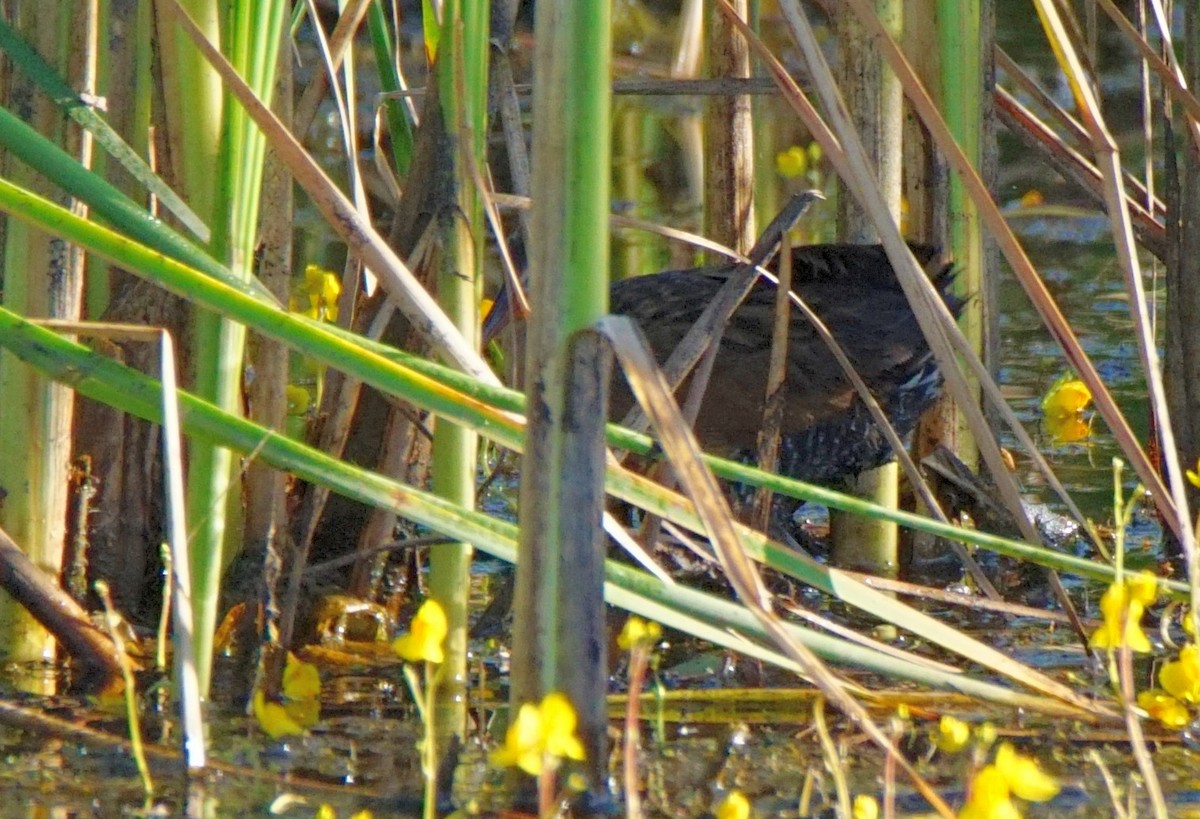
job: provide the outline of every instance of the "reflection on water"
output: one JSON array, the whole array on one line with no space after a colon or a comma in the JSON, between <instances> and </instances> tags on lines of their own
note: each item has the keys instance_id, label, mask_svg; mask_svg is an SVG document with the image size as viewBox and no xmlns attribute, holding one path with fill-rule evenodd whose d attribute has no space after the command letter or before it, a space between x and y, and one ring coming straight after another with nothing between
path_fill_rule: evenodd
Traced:
<instances>
[{"instance_id":1,"label":"reflection on water","mask_svg":"<svg viewBox=\"0 0 1200 819\"><path fill-rule=\"evenodd\" d=\"M1145 436L1147 419L1146 389L1123 286L1106 236L1093 241L1065 238L1045 240L1029 234L1044 233L1048 229L1037 220L1015 222L1035 264L1039 265L1050 289L1136 433ZM1097 418L1090 441L1080 444L1054 445L1040 427L1040 397L1065 368L1061 352L1033 313L1019 285L1007 274L1001 282L999 303L1000 343L999 378L1011 391L1010 404L1031 431L1065 485L1071 490L1086 514L1104 518L1111 507L1111 460L1119 451L1106 426ZM1027 488L1035 489L1039 481L1035 475L1023 474ZM1001 435L1002 443L1014 444L1011 434ZM1147 277L1153 276L1153 267L1147 266ZM1155 291L1148 277L1147 290Z\"/></svg>"},{"instance_id":2,"label":"reflection on water","mask_svg":"<svg viewBox=\"0 0 1200 819\"><path fill-rule=\"evenodd\" d=\"M1143 441L1147 433L1148 402L1123 276L1115 262L1109 222L1098 206L1001 131L1000 135L1000 201L1011 203L1030 190L1041 192L1047 206L1026 213L1014 206L1010 222L1131 426ZM1000 328L999 380L1013 393L1010 403L1031 431L1038 428L1038 398L1066 366L1058 346L1050 339L1015 280L1005 269L1002 273L998 308ZM1096 61L1101 80L1104 113L1121 149L1125 168L1140 169L1142 161L1140 82L1133 48L1109 26L1101 25ZM1111 462L1120 453L1106 425L1097 419L1089 444L1053 446L1044 434L1037 439L1057 473L1087 515L1102 519L1112 516ZM1073 111L1071 96L1054 62L1037 21L1024 3L1000 2L997 11L999 44L1041 83L1061 106ZM1141 254L1146 291L1161 304L1162 289L1156 260L1148 253ZM1040 481L1026 469L1021 476L1028 490L1038 491ZM1126 490L1136 482L1126 469ZM1012 444L1011 434L1001 440Z\"/></svg>"}]
</instances>

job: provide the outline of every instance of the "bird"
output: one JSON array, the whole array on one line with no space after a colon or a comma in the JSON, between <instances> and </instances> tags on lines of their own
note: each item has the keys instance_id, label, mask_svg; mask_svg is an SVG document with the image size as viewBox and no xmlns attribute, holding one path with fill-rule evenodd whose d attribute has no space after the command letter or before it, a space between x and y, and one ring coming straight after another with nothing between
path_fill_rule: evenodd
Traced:
<instances>
[{"instance_id":1,"label":"bird","mask_svg":"<svg viewBox=\"0 0 1200 819\"><path fill-rule=\"evenodd\" d=\"M881 245L823 244L798 247L791 252L792 289L822 320L848 356L902 439L911 434L920 416L941 394L943 379L921 329ZM780 474L811 483L838 486L894 458L890 444L824 342L799 310L791 309L778 469ZM738 457L753 455L763 417L774 314L775 285L760 276L725 329L693 431L707 451ZM610 288L610 311L635 320L661 365L737 267L730 265L663 272L616 281ZM956 318L964 303L953 292L954 268L946 263L933 270L930 280ZM613 381L609 418L618 421L633 404L627 381L618 376ZM932 246L910 245L919 263L926 267L940 253ZM686 379L676 397L686 396Z\"/></svg>"}]
</instances>

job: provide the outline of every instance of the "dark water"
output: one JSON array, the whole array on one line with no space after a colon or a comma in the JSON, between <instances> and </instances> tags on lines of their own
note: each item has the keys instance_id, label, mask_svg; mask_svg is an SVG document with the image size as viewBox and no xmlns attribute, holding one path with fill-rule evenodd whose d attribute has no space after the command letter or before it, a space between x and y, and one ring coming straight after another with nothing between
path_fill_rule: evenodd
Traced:
<instances>
[{"instance_id":1,"label":"dark water","mask_svg":"<svg viewBox=\"0 0 1200 819\"><path fill-rule=\"evenodd\" d=\"M1116 265L1109 224L1099 207L1049 167L1032 158L1002 129L998 138L1001 154L999 200L1010 207L1010 223L1135 431L1145 441L1148 409L1144 372L1137 348L1123 275ZM1066 367L1061 353L1033 313L1019 285L1006 270L1001 273L999 302L1000 342L998 380L1015 394L1010 403L1031 431L1037 431L1039 398ZM1138 174L1145 151L1141 134L1140 80L1132 47L1102 24L1098 51L1105 115L1122 152L1123 164ZM1103 520L1112 513L1111 460L1119 451L1103 422L1097 420L1092 438L1084 444L1055 446L1043 436L1038 439L1055 470L1086 514ZM997 35L1001 46L1042 84L1060 105L1074 111L1070 93L1049 54L1035 17L1020 3L1000 3ZM1157 261L1144 251L1141 255L1146 291L1159 303L1162 297ZM1021 208L1019 199L1032 190L1045 197L1043 207ZM1135 483L1126 469L1127 491ZM1031 478L1030 488L1036 490L1039 481Z\"/></svg>"}]
</instances>

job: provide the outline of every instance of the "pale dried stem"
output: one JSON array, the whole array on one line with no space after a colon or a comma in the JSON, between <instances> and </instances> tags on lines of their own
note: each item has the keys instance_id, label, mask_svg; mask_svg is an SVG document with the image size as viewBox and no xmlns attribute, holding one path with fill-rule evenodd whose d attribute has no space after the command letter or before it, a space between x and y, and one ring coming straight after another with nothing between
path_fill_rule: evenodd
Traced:
<instances>
[{"instance_id":1,"label":"pale dried stem","mask_svg":"<svg viewBox=\"0 0 1200 819\"><path fill-rule=\"evenodd\" d=\"M1107 423L1141 479L1147 485L1170 527L1178 534L1189 525L1180 520L1171 497L1104 383L1010 229L983 181L953 139L931 99L894 42L876 21L870 5L862 0L847 1L873 31L878 45L900 77L906 94L937 145L960 175L981 216L1048 329L1063 348L1069 362L1091 390L1098 410ZM979 375L986 395L1002 413L1038 465L1075 514L1082 516L1052 473L1001 397L990 377L985 378L982 363L968 350L956 327L945 326L957 350ZM894 226L887 229L892 251L897 253L894 264L906 254L900 249ZM901 282L919 280L914 260L906 273L901 271ZM1003 464L988 460L989 468L1000 478L1007 472ZM940 362L949 363L940 344L934 350ZM935 294L923 292L922 296L928 303L935 300ZM791 82L783 77L773 68L773 72L783 82ZM952 325L947 314L943 319L945 325ZM956 380L950 375L948 383L953 387ZM879 222L886 224L881 211Z\"/></svg>"},{"instance_id":2,"label":"pale dried stem","mask_svg":"<svg viewBox=\"0 0 1200 819\"><path fill-rule=\"evenodd\" d=\"M1105 201L1111 224L1118 261L1125 275L1131 302L1130 306L1152 409L1161 443L1161 454L1169 481L1172 517L1167 520L1181 543L1187 565L1193 612L1200 608L1200 559L1190 517L1173 427L1169 412L1158 351L1149 314L1148 302L1139 261L1135 249L1118 149L1105 123L1099 102L1090 84L1085 81L1082 67L1071 45L1067 42L1056 11L1043 0L1036 0L1038 11L1060 64L1068 79L1105 183ZM1156 497L1163 488L1157 472L1152 470L1152 476L1158 484L1158 491L1152 490ZM1150 485L1135 460L1133 465L1143 483ZM1165 516L1167 511L1160 501L1159 505ZM1194 615L1200 623L1200 614Z\"/></svg>"}]
</instances>

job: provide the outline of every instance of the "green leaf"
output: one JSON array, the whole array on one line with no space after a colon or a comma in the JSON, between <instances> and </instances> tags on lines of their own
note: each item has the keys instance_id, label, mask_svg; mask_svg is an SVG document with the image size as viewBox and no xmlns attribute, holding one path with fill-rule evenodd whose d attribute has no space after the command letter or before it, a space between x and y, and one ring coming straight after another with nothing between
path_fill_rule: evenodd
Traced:
<instances>
[{"instance_id":1,"label":"green leaf","mask_svg":"<svg viewBox=\"0 0 1200 819\"><path fill-rule=\"evenodd\" d=\"M203 243L208 243L212 232L201 218L178 196L93 108L93 104L81 98L36 51L30 46L0 17L0 49L6 52L15 65L31 78L68 116L93 135L96 141L115 160Z\"/></svg>"}]
</instances>

